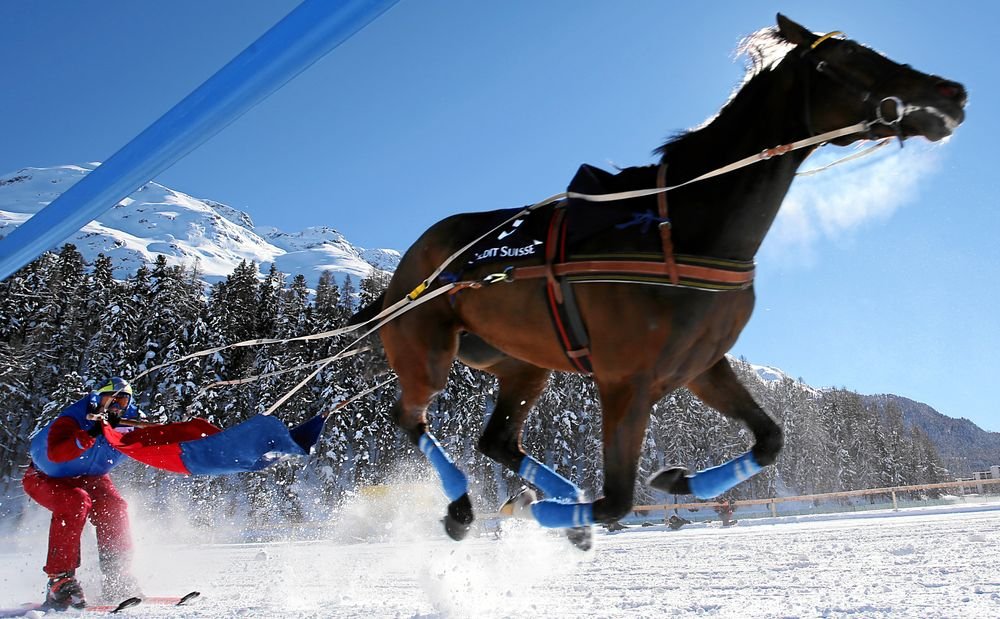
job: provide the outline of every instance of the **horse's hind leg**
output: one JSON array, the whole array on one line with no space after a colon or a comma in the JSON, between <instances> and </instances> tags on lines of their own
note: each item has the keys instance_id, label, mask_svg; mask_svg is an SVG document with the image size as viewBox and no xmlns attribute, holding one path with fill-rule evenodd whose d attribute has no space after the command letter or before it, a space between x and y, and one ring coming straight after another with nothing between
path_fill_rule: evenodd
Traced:
<instances>
[{"instance_id":1,"label":"horse's hind leg","mask_svg":"<svg viewBox=\"0 0 1000 619\"><path fill-rule=\"evenodd\" d=\"M464 336L459 352L459 358L468 363L497 376L499 383L499 393L496 404L478 443L478 448L483 454L513 471L530 484L542 491L547 499L575 503L584 501L584 493L578 486L532 456L524 452L521 442L524 424L535 402L545 387L551 371L513 358L493 349L474 336ZM592 546L592 533L589 525L568 529L567 535L571 542L580 549L587 550ZM516 505L526 506L538 499L534 492L524 491L511 498L501 511L509 507L514 512Z\"/></svg>"},{"instance_id":2,"label":"horse's hind leg","mask_svg":"<svg viewBox=\"0 0 1000 619\"><path fill-rule=\"evenodd\" d=\"M524 424L535 402L545 387L551 371L510 357L507 357L483 369L497 376L499 383L499 394L496 404L478 443L478 449L485 455L502 464L542 491L547 497L575 501L582 500L582 491L574 484L524 451L521 444Z\"/></svg>"},{"instance_id":3,"label":"horse's hind leg","mask_svg":"<svg viewBox=\"0 0 1000 619\"><path fill-rule=\"evenodd\" d=\"M652 487L675 494L692 494L704 499L713 498L752 476L775 461L783 445L783 433L776 421L760 407L737 377L727 359L723 357L712 367L686 386L705 403L727 417L741 421L749 427L754 434L755 442L751 451L727 463L689 475L686 469L676 467L660 471L648 481Z\"/></svg>"},{"instance_id":4,"label":"horse's hind leg","mask_svg":"<svg viewBox=\"0 0 1000 619\"><path fill-rule=\"evenodd\" d=\"M604 451L604 496L592 502L552 499L539 501L531 505L532 516L543 526L554 528L585 528L597 523L612 523L627 515L632 505L640 455L653 397L650 382L642 377L634 376L624 381L605 382L597 379L603 409L602 440Z\"/></svg>"},{"instance_id":5,"label":"horse's hind leg","mask_svg":"<svg viewBox=\"0 0 1000 619\"><path fill-rule=\"evenodd\" d=\"M474 519L471 501L468 496L468 484L466 476L453 462L429 430L425 411L432 398L445 387L452 362L458 347L457 330L443 328L439 322L426 321L422 324L406 324L399 320L397 324L386 325L380 333L391 365L397 373L401 389L400 395L392 410L393 420L405 432L432 464L440 477L444 491L450 502L444 522L447 533L455 540L463 539L467 534Z\"/></svg>"}]
</instances>

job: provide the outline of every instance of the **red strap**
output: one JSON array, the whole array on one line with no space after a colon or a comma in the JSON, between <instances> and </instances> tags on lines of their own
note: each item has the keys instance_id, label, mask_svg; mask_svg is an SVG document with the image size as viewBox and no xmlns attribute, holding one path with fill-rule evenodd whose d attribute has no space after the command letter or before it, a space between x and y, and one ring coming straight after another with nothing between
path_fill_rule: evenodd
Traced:
<instances>
[{"instance_id":1,"label":"red strap","mask_svg":"<svg viewBox=\"0 0 1000 619\"><path fill-rule=\"evenodd\" d=\"M659 228L663 250L669 276L672 284L677 285L679 281L679 276L673 250L671 234L671 223L669 219L667 199L666 192L661 192L657 194L657 201L660 219ZM664 162L658 167L656 188L665 187L666 175L666 163Z\"/></svg>"},{"instance_id":2,"label":"red strap","mask_svg":"<svg viewBox=\"0 0 1000 619\"><path fill-rule=\"evenodd\" d=\"M548 293L559 304L563 303L562 293L558 282L552 270L552 266L556 261L556 254L558 250L560 232L565 214L565 210L558 205L554 209L550 222L545 245L545 264Z\"/></svg>"}]
</instances>

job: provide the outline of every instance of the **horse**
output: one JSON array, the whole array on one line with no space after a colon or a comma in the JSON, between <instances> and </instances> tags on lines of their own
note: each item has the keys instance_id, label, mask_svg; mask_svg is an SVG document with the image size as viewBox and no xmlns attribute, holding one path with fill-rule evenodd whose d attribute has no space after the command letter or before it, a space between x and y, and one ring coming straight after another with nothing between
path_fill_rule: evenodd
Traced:
<instances>
[{"instance_id":1,"label":"horse","mask_svg":"<svg viewBox=\"0 0 1000 619\"><path fill-rule=\"evenodd\" d=\"M741 384L725 356L750 318L754 305L753 260L803 160L822 143L841 145L884 138L942 140L963 122L967 93L962 84L900 64L836 32L820 36L778 13L777 25L752 34L744 48L753 61L746 79L709 123L672 138L655 151L660 164L624 169L615 175L583 165L565 199L529 214L514 209L453 215L433 225L405 252L383 295L357 315L356 320L390 307L389 299L407 299L414 306L378 328L387 360L399 379L399 395L391 411L394 422L433 464L449 501L443 527L453 540L465 538L475 518L466 478L430 431L426 407L445 386L454 358L497 377L500 391L476 448L517 474L533 488L513 504L544 527L565 529L577 547L591 547L593 524L615 522L630 512L643 439L654 402L683 386L712 408L748 426L755 440L750 451L727 463L693 473L682 467L666 467L647 480L652 487L670 493L713 498L775 462L784 442L781 428ZM523 425L552 371L588 373L596 384L602 409L603 495L592 501L572 482L522 450ZM482 284L423 299L426 289L445 286L448 277ZM616 201L593 202L608 192L622 196ZM725 166L741 157L753 165Z\"/></svg>"}]
</instances>

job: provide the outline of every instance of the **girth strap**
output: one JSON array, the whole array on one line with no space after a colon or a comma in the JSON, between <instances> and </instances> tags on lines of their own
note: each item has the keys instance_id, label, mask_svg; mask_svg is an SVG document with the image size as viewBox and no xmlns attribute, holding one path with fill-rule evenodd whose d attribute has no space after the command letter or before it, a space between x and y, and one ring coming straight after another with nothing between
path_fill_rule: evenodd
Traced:
<instances>
[{"instance_id":1,"label":"girth strap","mask_svg":"<svg viewBox=\"0 0 1000 619\"><path fill-rule=\"evenodd\" d=\"M554 208L546 239L545 264L537 267L538 275L546 278L546 290L550 313L554 328L569 361L578 371L589 374L594 371L590 359L589 338L577 305L571 282L557 275L555 268L565 260L565 244L566 224L564 202Z\"/></svg>"}]
</instances>

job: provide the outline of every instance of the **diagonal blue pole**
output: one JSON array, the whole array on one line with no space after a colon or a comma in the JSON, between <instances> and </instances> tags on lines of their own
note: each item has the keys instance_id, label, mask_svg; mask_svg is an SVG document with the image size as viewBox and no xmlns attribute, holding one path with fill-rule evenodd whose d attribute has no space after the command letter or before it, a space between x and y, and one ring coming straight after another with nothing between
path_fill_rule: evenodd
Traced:
<instances>
[{"instance_id":1,"label":"diagonal blue pole","mask_svg":"<svg viewBox=\"0 0 1000 619\"><path fill-rule=\"evenodd\" d=\"M54 247L175 163L394 5L399 0L305 0L304 2L154 123L51 203L0 241L0 279L6 278L48 249Z\"/></svg>"}]
</instances>

